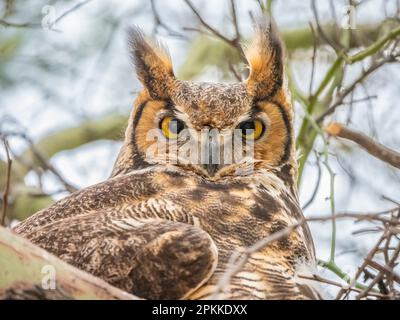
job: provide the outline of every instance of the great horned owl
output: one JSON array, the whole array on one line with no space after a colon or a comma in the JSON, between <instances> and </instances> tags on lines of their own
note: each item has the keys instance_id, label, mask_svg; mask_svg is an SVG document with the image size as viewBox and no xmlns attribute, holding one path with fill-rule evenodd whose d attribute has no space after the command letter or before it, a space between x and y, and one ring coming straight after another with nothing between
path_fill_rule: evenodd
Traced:
<instances>
[{"instance_id":1,"label":"great horned owl","mask_svg":"<svg viewBox=\"0 0 400 320\"><path fill-rule=\"evenodd\" d=\"M271 23L257 25L253 42L244 51L251 71L246 81L232 84L198 83L179 80L175 77L169 55L161 46L150 43L137 28L130 30L130 48L137 74L144 88L137 98L127 126L124 142L113 169L112 175L108 180L77 192L30 217L15 228L16 232L69 263L102 278L113 285L143 298L176 299L184 298L193 299L208 298L212 296L219 280L226 270L229 259L234 251L252 245L267 236L299 221L303 216L299 205L296 184L297 172L293 128L293 111L285 83L282 45ZM314 262L314 248L308 227L305 225L250 256L240 272L233 276L222 298L239 299L302 299L315 297L314 292L309 286L296 280L296 271L299 264ZM252 148L253 152L232 161L192 161L181 149L189 136L196 144L209 146L208 153L225 143L220 137L216 140L196 134L205 131L217 130L234 142L234 133L239 131L242 151ZM149 132L158 133L157 146L164 146L151 154L155 141L149 138ZM175 146L177 153L172 152L171 145ZM182 137L184 130L190 133Z\"/></svg>"}]
</instances>

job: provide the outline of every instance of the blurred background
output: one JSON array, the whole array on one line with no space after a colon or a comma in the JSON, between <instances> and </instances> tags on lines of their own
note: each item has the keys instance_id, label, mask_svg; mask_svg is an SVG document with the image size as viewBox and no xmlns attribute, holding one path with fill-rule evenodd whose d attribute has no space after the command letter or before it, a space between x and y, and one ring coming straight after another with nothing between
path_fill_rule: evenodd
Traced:
<instances>
[{"instance_id":1,"label":"blurred background","mask_svg":"<svg viewBox=\"0 0 400 320\"><path fill-rule=\"evenodd\" d=\"M168 45L176 75L186 80L235 82L246 77L246 66L238 48L251 37L253 20L263 12L269 12L275 19L286 46L288 78L296 114L295 122L301 175L299 182L300 199L306 216L346 213L374 213L399 207L400 174L398 170L369 155L354 143L337 139L330 139L315 129L336 120L364 133L392 149L400 150L400 70L398 40L400 21L400 0L319 1L193 0L158 0L26 1L0 0L0 135L7 140L12 162L6 224L11 225L76 190L104 180L109 176L119 148L132 104L141 87L135 76L126 45L126 28L131 25L138 25L148 34ZM379 224L355 223L351 220L337 220L335 263L351 276L380 235ZM329 260L332 246L331 221L310 224L319 259ZM4 189L7 175L7 156L2 144L0 154L0 189ZM376 44L378 49L352 61L342 57L353 56ZM326 277L338 280L330 271L326 270Z\"/></svg>"}]
</instances>

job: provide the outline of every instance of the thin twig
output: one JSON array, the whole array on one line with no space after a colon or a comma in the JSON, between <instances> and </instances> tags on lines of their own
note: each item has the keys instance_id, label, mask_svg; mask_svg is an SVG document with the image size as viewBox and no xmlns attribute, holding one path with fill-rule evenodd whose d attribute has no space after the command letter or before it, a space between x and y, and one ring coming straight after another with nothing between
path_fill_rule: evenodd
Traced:
<instances>
[{"instance_id":1,"label":"thin twig","mask_svg":"<svg viewBox=\"0 0 400 320\"><path fill-rule=\"evenodd\" d=\"M312 194L309 200L303 205L302 210L304 211L308 206L312 204L318 192L321 180L322 175L322 171L321 166L319 161L319 157L317 154L317 159L316 163L317 167L317 180Z\"/></svg>"},{"instance_id":2,"label":"thin twig","mask_svg":"<svg viewBox=\"0 0 400 320\"><path fill-rule=\"evenodd\" d=\"M40 162L43 168L43 169L48 170L54 174L70 193L72 193L78 190L77 188L65 180L61 173L59 173L57 169L48 161L44 158L38 150L32 145L31 148L32 151L36 157Z\"/></svg>"},{"instance_id":3,"label":"thin twig","mask_svg":"<svg viewBox=\"0 0 400 320\"><path fill-rule=\"evenodd\" d=\"M332 221L331 238L331 244L330 257L329 262L334 263L335 263L336 244L337 232L336 218L335 199L335 186L334 188L335 180L335 174L334 172L328 163L328 157L326 154L326 158L323 162L328 171L330 179L330 191L329 200L330 204Z\"/></svg>"},{"instance_id":4,"label":"thin twig","mask_svg":"<svg viewBox=\"0 0 400 320\"><path fill-rule=\"evenodd\" d=\"M333 219L340 219L351 218L359 220L367 220L371 221L376 220L382 220L381 213L364 215L348 213L341 214L337 214L328 216L318 216L300 219L298 222L291 225L260 240L251 246L240 250L234 251L230 258L225 271L219 280L211 299L217 299L219 296L229 284L231 280L236 274L240 272L252 254L261 250L277 240L287 236L296 229L308 222L316 222L329 221ZM350 284L350 277L346 274L340 271L343 280L347 280ZM360 289L364 289L367 287L357 284L356 284ZM356 283L351 283L352 287ZM336 270L338 268L335 264ZM389 219L384 221L390 221Z\"/></svg>"},{"instance_id":5,"label":"thin twig","mask_svg":"<svg viewBox=\"0 0 400 320\"><path fill-rule=\"evenodd\" d=\"M368 262L367 261L373 258L377 252L381 244L384 240L386 236L385 232L379 239L373 248L369 251L362 264L358 269L355 275L351 281L349 286L353 286L356 282L366 267ZM349 292L348 290L342 290L338 292L336 299L340 299L343 295L347 296Z\"/></svg>"},{"instance_id":6,"label":"thin twig","mask_svg":"<svg viewBox=\"0 0 400 320\"><path fill-rule=\"evenodd\" d=\"M240 82L242 81L242 77L241 76L237 71L234 66L231 62L228 62L229 68L229 69L232 73L235 79Z\"/></svg>"},{"instance_id":7,"label":"thin twig","mask_svg":"<svg viewBox=\"0 0 400 320\"><path fill-rule=\"evenodd\" d=\"M396 39L399 35L400 37L400 26L392 30L386 35L379 39L367 48L363 50L358 53L351 56L348 60L349 63L353 63L359 61L360 61L367 57L375 54L385 46L389 41Z\"/></svg>"},{"instance_id":8,"label":"thin twig","mask_svg":"<svg viewBox=\"0 0 400 320\"><path fill-rule=\"evenodd\" d=\"M163 21L157 9L155 2L155 0L151 0L150 2L155 22L155 28L157 28L159 26L166 30L171 36L173 36L181 38L186 38L184 35L178 32L173 30L165 23Z\"/></svg>"},{"instance_id":9,"label":"thin twig","mask_svg":"<svg viewBox=\"0 0 400 320\"><path fill-rule=\"evenodd\" d=\"M351 99L351 101L349 102L347 102L347 104L351 104L358 103L362 102L369 101L372 99L377 99L378 96L376 95L369 95L367 96L362 98L356 99Z\"/></svg>"},{"instance_id":10,"label":"thin twig","mask_svg":"<svg viewBox=\"0 0 400 320\"><path fill-rule=\"evenodd\" d=\"M375 141L362 133L346 127L343 125L335 122L326 127L325 130L329 135L346 139L350 140L356 143L365 149L369 153L375 157L399 169L400 169L400 153L397 152Z\"/></svg>"},{"instance_id":11,"label":"thin twig","mask_svg":"<svg viewBox=\"0 0 400 320\"><path fill-rule=\"evenodd\" d=\"M30 147L30 150L35 158L39 161L40 165L43 169L47 170L53 173L70 193L72 193L78 190L75 186L72 185L63 178L62 174L58 172L58 171L42 154L36 147L32 140L28 136L25 132L14 132L12 133L10 132L6 134L9 135L17 136L23 139L28 143ZM16 157L15 157L17 161L20 158ZM24 163L22 164L29 166L28 164Z\"/></svg>"},{"instance_id":12,"label":"thin twig","mask_svg":"<svg viewBox=\"0 0 400 320\"><path fill-rule=\"evenodd\" d=\"M344 285L338 282L330 280L331 279L326 279L318 275L313 274L312 276L303 275L299 274L298 277L303 279L312 280L331 285L341 288L346 288L346 290L348 290L356 292L362 292L362 289L360 289L356 287L351 287L347 284L348 285ZM371 291L370 295L376 297L382 298L386 298L388 296L380 293L372 292Z\"/></svg>"},{"instance_id":13,"label":"thin twig","mask_svg":"<svg viewBox=\"0 0 400 320\"><path fill-rule=\"evenodd\" d=\"M344 49L341 46L332 40L327 36L320 23L318 11L316 7L316 1L314 0L312 0L311 5L311 6L316 23L318 32L322 36L320 37L336 51L334 52L340 52Z\"/></svg>"},{"instance_id":14,"label":"thin twig","mask_svg":"<svg viewBox=\"0 0 400 320\"><path fill-rule=\"evenodd\" d=\"M377 63L373 64L366 70L348 86L344 89L340 91L339 96L334 100L336 100L327 110L317 117L316 122L320 123L329 115L335 112L336 108L342 105L344 98L348 96L349 94L353 92L357 85L363 82L368 76L381 67L385 64L394 61L392 56L384 59Z\"/></svg>"},{"instance_id":15,"label":"thin twig","mask_svg":"<svg viewBox=\"0 0 400 320\"><path fill-rule=\"evenodd\" d=\"M230 0L230 4L232 17L233 24L235 31L235 42L241 41L240 40L241 37L239 27L238 18L236 10L236 5L235 0Z\"/></svg>"},{"instance_id":16,"label":"thin twig","mask_svg":"<svg viewBox=\"0 0 400 320\"><path fill-rule=\"evenodd\" d=\"M305 221L304 219L299 222L285 228L268 236L257 242L252 246L247 248L242 251L236 251L232 254L228 263L228 267L218 282L213 295L212 295L211 299L217 299L219 295L229 284L231 279L241 270L248 260L252 253L259 251L273 242L278 240L284 237L289 235L292 231L302 225Z\"/></svg>"},{"instance_id":17,"label":"thin twig","mask_svg":"<svg viewBox=\"0 0 400 320\"><path fill-rule=\"evenodd\" d=\"M77 10L81 7L94 0L86 0L81 2L80 2L75 5L69 9L64 12L59 16L49 25L49 29L50 29L67 16L71 13Z\"/></svg>"},{"instance_id":18,"label":"thin twig","mask_svg":"<svg viewBox=\"0 0 400 320\"><path fill-rule=\"evenodd\" d=\"M382 279L383 275L381 271L379 271L379 272L373 281L369 284L368 288L367 288L356 297L358 299L360 299L364 297L368 294L372 287ZM394 254L393 254L390 262L389 262L390 264L395 262L396 261L400 251L400 242L398 246L398 247ZM371 258L367 259L366 260L367 265L371 259Z\"/></svg>"},{"instance_id":19,"label":"thin twig","mask_svg":"<svg viewBox=\"0 0 400 320\"><path fill-rule=\"evenodd\" d=\"M239 56L243 59L244 59L244 53L242 47L241 47L239 42L240 38L234 37L236 38L231 39L227 37L220 32L209 24L201 15L197 9L194 6L190 0L184 0L184 1L199 21L201 25L213 35L218 38L222 40L234 48L239 52ZM184 30L190 30L200 32L202 31L196 28L184 28Z\"/></svg>"},{"instance_id":20,"label":"thin twig","mask_svg":"<svg viewBox=\"0 0 400 320\"><path fill-rule=\"evenodd\" d=\"M223 40L229 44L231 44L231 45L235 43L235 40L230 39L225 36L207 22L204 19L199 12L194 6L190 0L184 0L184 2L188 5L191 10L195 15L198 19L201 24L208 30L213 34L219 38Z\"/></svg>"},{"instance_id":21,"label":"thin twig","mask_svg":"<svg viewBox=\"0 0 400 320\"><path fill-rule=\"evenodd\" d=\"M7 21L3 19L0 19L0 25L4 26L4 27L25 28L34 28L32 29L42 28L42 24L40 23L34 23L30 22L22 23L18 23ZM93 0L86 0L81 2L80 2L75 5L71 8L62 13L62 14L53 21L48 26L50 30L55 26L55 24L59 22L71 13L75 11Z\"/></svg>"},{"instance_id":22,"label":"thin twig","mask_svg":"<svg viewBox=\"0 0 400 320\"><path fill-rule=\"evenodd\" d=\"M309 24L311 31L313 39L313 47L312 62L310 79L309 88L309 96L313 95L312 94L312 89L314 80L315 68L316 57L317 49L317 39L316 35L315 30L312 23L310 22Z\"/></svg>"},{"instance_id":23,"label":"thin twig","mask_svg":"<svg viewBox=\"0 0 400 320\"><path fill-rule=\"evenodd\" d=\"M5 27L23 28L41 28L41 24L37 23L29 23L31 22L23 23L17 23L4 20L5 19L0 19L0 25L4 26Z\"/></svg>"},{"instance_id":24,"label":"thin twig","mask_svg":"<svg viewBox=\"0 0 400 320\"><path fill-rule=\"evenodd\" d=\"M0 226L5 226L5 219L7 215L8 205L8 199L10 187L11 174L12 162L9 152L9 148L7 140L4 137L3 141L6 154L7 164L6 178L2 201L2 213L0 221Z\"/></svg>"},{"instance_id":25,"label":"thin twig","mask_svg":"<svg viewBox=\"0 0 400 320\"><path fill-rule=\"evenodd\" d=\"M394 270L394 269L386 265L382 265L375 261L371 260L369 260L368 263L369 266L383 273L391 274L391 275L396 282L400 284L400 277Z\"/></svg>"}]
</instances>

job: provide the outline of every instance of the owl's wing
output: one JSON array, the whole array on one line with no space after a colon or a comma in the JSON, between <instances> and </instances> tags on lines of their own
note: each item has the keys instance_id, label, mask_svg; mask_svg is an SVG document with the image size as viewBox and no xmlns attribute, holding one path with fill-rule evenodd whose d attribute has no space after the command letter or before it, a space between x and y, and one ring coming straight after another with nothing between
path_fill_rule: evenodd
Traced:
<instances>
[{"instance_id":1,"label":"owl's wing","mask_svg":"<svg viewBox=\"0 0 400 320\"><path fill-rule=\"evenodd\" d=\"M153 299L178 299L186 297L209 279L215 270L217 262L217 250L212 239L206 232L197 227L182 223L151 218L147 219L127 218L112 217L112 213L103 211L62 220L43 226L27 236L29 240L73 265L97 276L115 286L142 298Z\"/></svg>"},{"instance_id":2,"label":"owl's wing","mask_svg":"<svg viewBox=\"0 0 400 320\"><path fill-rule=\"evenodd\" d=\"M150 170L143 170L116 177L82 189L60 200L51 206L36 213L20 223L13 230L23 236L29 235L39 228L50 223L84 214L102 211L107 208L118 207L125 204L139 202L145 198L156 196L162 197L164 191L162 186L153 181L154 177L162 176L158 173Z\"/></svg>"},{"instance_id":3,"label":"owl's wing","mask_svg":"<svg viewBox=\"0 0 400 320\"><path fill-rule=\"evenodd\" d=\"M209 279L213 273L217 263L217 249L213 241L206 232L190 224L185 212L176 212L171 208L163 204L166 193L179 187L172 188L166 179L166 173L149 170L140 171L116 177L81 190L59 201L52 206L35 214L16 227L15 231L39 246L45 249L78 268L85 270L120 288L143 298L165 298L176 299L185 297ZM174 176L174 183L180 177Z\"/></svg>"}]
</instances>

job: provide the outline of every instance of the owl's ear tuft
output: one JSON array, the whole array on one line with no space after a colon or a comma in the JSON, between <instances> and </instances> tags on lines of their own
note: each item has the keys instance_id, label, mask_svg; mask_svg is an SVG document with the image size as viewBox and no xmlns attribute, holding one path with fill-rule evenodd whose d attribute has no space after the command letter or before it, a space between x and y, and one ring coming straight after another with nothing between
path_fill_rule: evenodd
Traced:
<instances>
[{"instance_id":1,"label":"owl's ear tuft","mask_svg":"<svg viewBox=\"0 0 400 320\"><path fill-rule=\"evenodd\" d=\"M283 66L284 62L283 46L277 31L277 28L272 18L264 18L257 23L255 27L255 35L249 45L244 48L245 55L250 68L249 76L246 83L249 94L259 100L267 99L275 95L278 89L282 87L283 79Z\"/></svg>"},{"instance_id":2,"label":"owl's ear tuft","mask_svg":"<svg viewBox=\"0 0 400 320\"><path fill-rule=\"evenodd\" d=\"M142 31L139 28L131 27L127 29L130 54L135 67L138 78L147 90L153 99L168 99L170 92L171 84L175 78L172 65L171 59L167 49L158 43L153 44L146 40Z\"/></svg>"}]
</instances>

